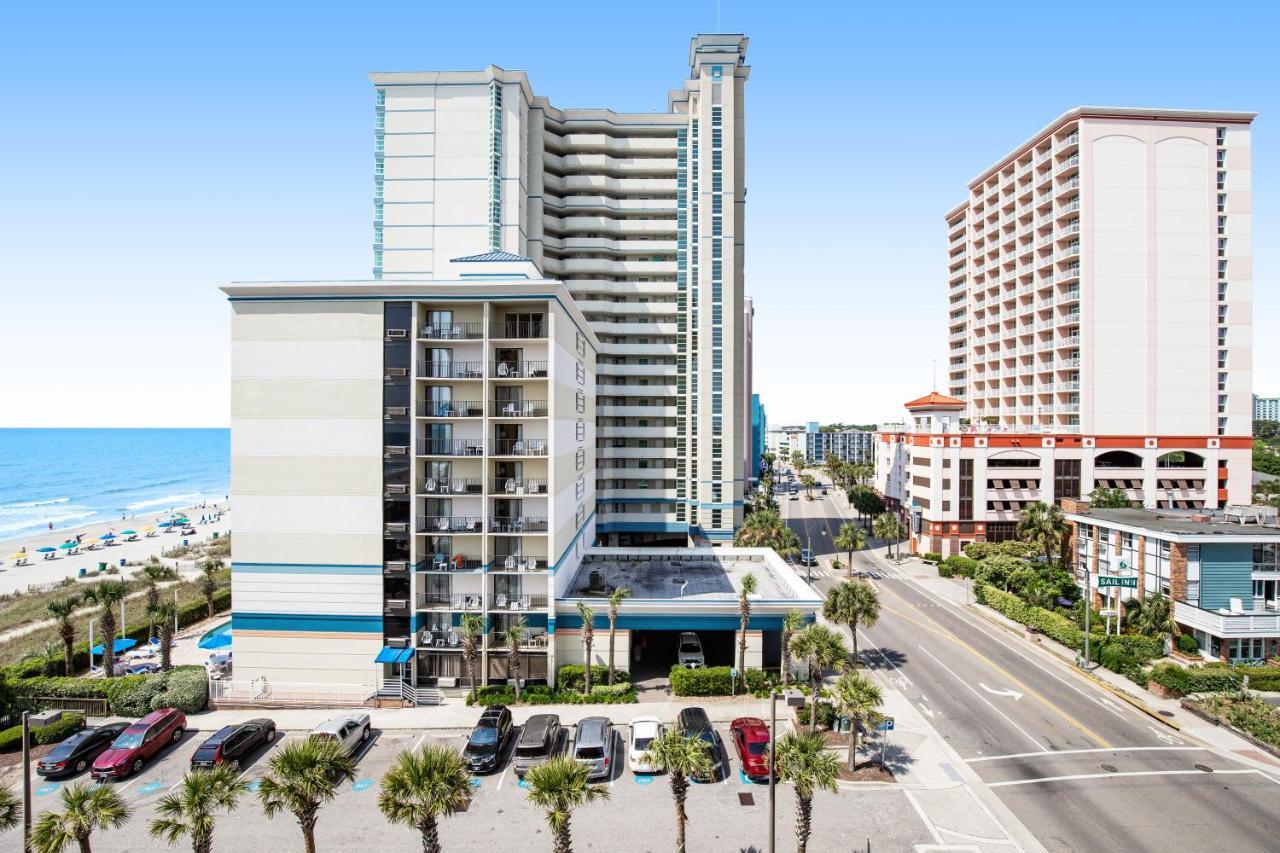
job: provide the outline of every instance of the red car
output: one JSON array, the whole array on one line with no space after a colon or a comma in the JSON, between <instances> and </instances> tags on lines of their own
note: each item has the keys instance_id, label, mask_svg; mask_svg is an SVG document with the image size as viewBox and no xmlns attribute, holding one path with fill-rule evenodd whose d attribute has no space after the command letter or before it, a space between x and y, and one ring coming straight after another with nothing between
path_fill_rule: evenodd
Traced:
<instances>
[{"instance_id":1,"label":"red car","mask_svg":"<svg viewBox=\"0 0 1280 853\"><path fill-rule=\"evenodd\" d=\"M113 741L111 746L99 755L92 764L91 775L94 780L121 780L141 770L146 762L152 758L168 745L178 743L182 738L186 724L185 715L176 709L168 708L154 711L132 724Z\"/></svg>"},{"instance_id":2,"label":"red car","mask_svg":"<svg viewBox=\"0 0 1280 853\"><path fill-rule=\"evenodd\" d=\"M731 724L731 735L744 775L752 781L769 781L769 748L770 736L768 728L761 719L753 717L742 717L734 720Z\"/></svg>"}]
</instances>

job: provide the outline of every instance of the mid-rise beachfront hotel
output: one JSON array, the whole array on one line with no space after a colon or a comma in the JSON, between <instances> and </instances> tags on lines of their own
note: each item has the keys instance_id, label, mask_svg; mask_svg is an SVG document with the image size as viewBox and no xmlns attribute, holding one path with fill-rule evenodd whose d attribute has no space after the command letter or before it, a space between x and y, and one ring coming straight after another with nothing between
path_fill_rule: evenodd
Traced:
<instances>
[{"instance_id":1,"label":"mid-rise beachfront hotel","mask_svg":"<svg viewBox=\"0 0 1280 853\"><path fill-rule=\"evenodd\" d=\"M1252 268L1251 113L1079 107L1062 115L969 182L965 200L945 215L951 395L932 393L908 403L904 424L881 428L876 449L877 489L911 515L913 544L918 551L954 554L968 541L1011 539L1025 503L1079 498L1098 488L1122 490L1132 503L1154 510L1216 509L1249 502L1251 482Z\"/></svg>"},{"instance_id":2,"label":"mid-rise beachfront hotel","mask_svg":"<svg viewBox=\"0 0 1280 853\"><path fill-rule=\"evenodd\" d=\"M731 662L742 578L751 571L760 583L748 636L748 665L778 666L782 616L793 607L812 614L818 599L774 552L727 548L740 521L749 468L749 357L743 289L743 96L747 39L738 35L702 35L691 40L689 78L669 95L666 113L622 114L603 109L559 110L534 94L523 71L374 73L374 278L364 281L237 283L224 288L233 311L232 435L234 681L214 699L247 700L271 694L361 699L372 692L422 702L465 679L462 622L469 613L482 618L482 679L502 683L509 678L508 636L516 630L523 678L545 682L562 664L583 662L578 601L589 603L605 629L605 595L620 586L633 592L618 621L618 665L666 672L679 630L698 630L710 664Z\"/></svg>"}]
</instances>

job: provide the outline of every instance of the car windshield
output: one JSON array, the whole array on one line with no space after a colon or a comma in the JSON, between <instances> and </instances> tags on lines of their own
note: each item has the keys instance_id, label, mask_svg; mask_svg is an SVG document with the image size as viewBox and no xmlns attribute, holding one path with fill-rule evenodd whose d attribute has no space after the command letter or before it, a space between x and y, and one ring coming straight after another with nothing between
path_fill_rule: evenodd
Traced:
<instances>
[{"instance_id":1,"label":"car windshield","mask_svg":"<svg viewBox=\"0 0 1280 853\"><path fill-rule=\"evenodd\" d=\"M645 736L644 737L636 737L634 743L634 749L638 751L646 751L654 738Z\"/></svg>"},{"instance_id":2,"label":"car windshield","mask_svg":"<svg viewBox=\"0 0 1280 853\"><path fill-rule=\"evenodd\" d=\"M125 732L115 739L112 745L113 749L130 749L140 747L143 742L143 733L139 732Z\"/></svg>"},{"instance_id":3,"label":"car windshield","mask_svg":"<svg viewBox=\"0 0 1280 853\"><path fill-rule=\"evenodd\" d=\"M600 747L583 747L578 750L578 757L584 759L599 759L604 757L604 750Z\"/></svg>"},{"instance_id":4,"label":"car windshield","mask_svg":"<svg viewBox=\"0 0 1280 853\"><path fill-rule=\"evenodd\" d=\"M700 644L695 641L686 641L681 644L680 648L681 652L688 653L694 653L700 651Z\"/></svg>"},{"instance_id":5,"label":"car windshield","mask_svg":"<svg viewBox=\"0 0 1280 853\"><path fill-rule=\"evenodd\" d=\"M539 745L533 746L525 746L517 748L516 753L517 757L529 758L542 756L543 752L543 748Z\"/></svg>"},{"instance_id":6,"label":"car windshield","mask_svg":"<svg viewBox=\"0 0 1280 853\"><path fill-rule=\"evenodd\" d=\"M761 756L767 753L768 744L763 742L752 742L747 745L749 755Z\"/></svg>"},{"instance_id":7,"label":"car windshield","mask_svg":"<svg viewBox=\"0 0 1280 853\"><path fill-rule=\"evenodd\" d=\"M498 734L496 728L486 727L482 727L474 730L471 737L471 743L477 745L491 745L497 742Z\"/></svg>"}]
</instances>

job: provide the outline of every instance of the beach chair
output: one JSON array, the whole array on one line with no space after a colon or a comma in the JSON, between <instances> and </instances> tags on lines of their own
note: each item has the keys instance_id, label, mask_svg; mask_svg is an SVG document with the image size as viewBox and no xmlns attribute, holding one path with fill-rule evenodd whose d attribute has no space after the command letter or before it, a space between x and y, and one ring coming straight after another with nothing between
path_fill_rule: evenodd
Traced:
<instances>
[{"instance_id":1,"label":"beach chair","mask_svg":"<svg viewBox=\"0 0 1280 853\"><path fill-rule=\"evenodd\" d=\"M514 417L516 414L516 407L514 403L506 403L503 409L503 416L508 417Z\"/></svg>"},{"instance_id":2,"label":"beach chair","mask_svg":"<svg viewBox=\"0 0 1280 853\"><path fill-rule=\"evenodd\" d=\"M453 491L455 494L459 494L463 492L465 488L465 484L464 480L459 478L453 481Z\"/></svg>"},{"instance_id":3,"label":"beach chair","mask_svg":"<svg viewBox=\"0 0 1280 853\"><path fill-rule=\"evenodd\" d=\"M426 481L424 485L425 492L430 493L434 493L437 489L437 483L435 479L429 477Z\"/></svg>"},{"instance_id":4,"label":"beach chair","mask_svg":"<svg viewBox=\"0 0 1280 853\"><path fill-rule=\"evenodd\" d=\"M512 555L510 555L505 558L504 563L504 568L509 569L516 569L516 558Z\"/></svg>"},{"instance_id":5,"label":"beach chair","mask_svg":"<svg viewBox=\"0 0 1280 853\"><path fill-rule=\"evenodd\" d=\"M496 605L497 609L504 609L507 604L507 596L504 594L497 594L496 599Z\"/></svg>"},{"instance_id":6,"label":"beach chair","mask_svg":"<svg viewBox=\"0 0 1280 853\"><path fill-rule=\"evenodd\" d=\"M506 378L509 374L509 369L507 364L501 361L497 366L497 376L501 378Z\"/></svg>"}]
</instances>

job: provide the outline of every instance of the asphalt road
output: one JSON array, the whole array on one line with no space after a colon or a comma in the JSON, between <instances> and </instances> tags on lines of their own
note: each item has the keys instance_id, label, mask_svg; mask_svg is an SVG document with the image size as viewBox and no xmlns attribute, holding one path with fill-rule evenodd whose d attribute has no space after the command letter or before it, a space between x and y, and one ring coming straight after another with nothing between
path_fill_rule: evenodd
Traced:
<instances>
[{"instance_id":1,"label":"asphalt road","mask_svg":"<svg viewBox=\"0 0 1280 853\"><path fill-rule=\"evenodd\" d=\"M855 555L855 569L866 574L880 593L882 615L874 628L859 630L859 655L865 664L883 672L1050 851L1181 850L1269 851L1280 847L1280 780L1247 767L1169 729L1004 630L925 590L877 551ZM804 544L810 539L822 565L815 571L814 585L824 593L843 579L823 557L835 556L831 538L848 516L829 499L804 500L782 502L789 524Z\"/></svg>"}]
</instances>

